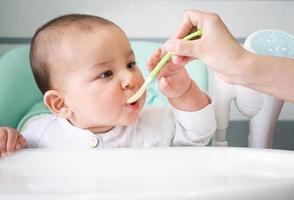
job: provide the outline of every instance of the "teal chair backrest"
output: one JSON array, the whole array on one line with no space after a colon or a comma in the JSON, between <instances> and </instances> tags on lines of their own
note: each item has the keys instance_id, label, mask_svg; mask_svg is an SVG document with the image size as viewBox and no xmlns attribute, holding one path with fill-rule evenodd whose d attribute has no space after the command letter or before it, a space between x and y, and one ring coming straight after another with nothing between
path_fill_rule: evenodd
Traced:
<instances>
[{"instance_id":1,"label":"teal chair backrest","mask_svg":"<svg viewBox=\"0 0 294 200\"><path fill-rule=\"evenodd\" d=\"M29 58L29 48L26 46L18 48L12 50L3 55L0 59L0 126L7 126L17 128L18 123L31 107L38 102L42 100L42 94L38 89L33 77L30 67Z\"/></svg>"},{"instance_id":2,"label":"teal chair backrest","mask_svg":"<svg viewBox=\"0 0 294 200\"><path fill-rule=\"evenodd\" d=\"M42 98L43 97L34 80L31 70L29 60L29 46L23 46L25 47L16 48L9 51L0 58L0 126L7 126L16 128L21 126L26 120L33 115L41 113L49 112L43 103ZM155 49L161 47L162 43L138 41L131 41L132 47L135 53L137 62L145 77L147 76L148 72L146 68L146 64L148 59ZM198 84L201 89L207 91L207 71L205 65L198 61L195 61L187 65L187 68L192 77ZM166 98L160 94L155 80L150 85L147 90L146 106L166 106L168 102Z\"/></svg>"}]
</instances>

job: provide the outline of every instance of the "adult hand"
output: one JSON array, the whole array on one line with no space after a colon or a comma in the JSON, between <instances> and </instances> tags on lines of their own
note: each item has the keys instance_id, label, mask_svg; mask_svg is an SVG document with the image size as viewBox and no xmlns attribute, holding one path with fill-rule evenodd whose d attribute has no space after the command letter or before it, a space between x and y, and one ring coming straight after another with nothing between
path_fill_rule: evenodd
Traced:
<instances>
[{"instance_id":1,"label":"adult hand","mask_svg":"<svg viewBox=\"0 0 294 200\"><path fill-rule=\"evenodd\" d=\"M13 152L19 149L21 149L27 147L27 143L26 141L15 129L7 127L0 127L0 156L4 156Z\"/></svg>"},{"instance_id":2,"label":"adult hand","mask_svg":"<svg viewBox=\"0 0 294 200\"><path fill-rule=\"evenodd\" d=\"M218 15L211 13L194 10L188 10L185 14L182 22L175 36L169 39L164 46L164 50L172 52L174 56L172 60L174 64L184 64L192 59L199 59L221 75L227 82L232 82L232 78L242 71L237 67L240 60L246 59L248 52L240 46L240 44L236 42L234 38ZM182 40L185 36L189 34L194 27L198 29L202 29L203 33L201 39L186 41Z\"/></svg>"}]
</instances>

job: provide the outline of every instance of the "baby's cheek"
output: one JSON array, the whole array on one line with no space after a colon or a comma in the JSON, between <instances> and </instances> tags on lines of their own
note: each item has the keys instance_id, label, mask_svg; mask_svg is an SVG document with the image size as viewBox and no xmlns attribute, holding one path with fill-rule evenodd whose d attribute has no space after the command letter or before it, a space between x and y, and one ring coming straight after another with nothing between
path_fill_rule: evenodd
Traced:
<instances>
[{"instance_id":1,"label":"baby's cheek","mask_svg":"<svg viewBox=\"0 0 294 200\"><path fill-rule=\"evenodd\" d=\"M138 71L138 80L140 81L137 81L141 84L143 84L145 80L144 79L142 72L139 70Z\"/></svg>"}]
</instances>

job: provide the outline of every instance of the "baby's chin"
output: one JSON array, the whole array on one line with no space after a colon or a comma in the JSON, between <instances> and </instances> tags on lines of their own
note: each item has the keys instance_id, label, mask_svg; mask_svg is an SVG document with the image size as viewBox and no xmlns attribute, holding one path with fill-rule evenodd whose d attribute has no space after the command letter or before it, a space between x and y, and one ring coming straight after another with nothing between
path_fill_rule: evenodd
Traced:
<instances>
[{"instance_id":1,"label":"baby's chin","mask_svg":"<svg viewBox=\"0 0 294 200\"><path fill-rule=\"evenodd\" d=\"M136 122L139 118L141 110L137 112L136 115L131 116L128 120L124 125L124 126L128 126Z\"/></svg>"},{"instance_id":2,"label":"baby's chin","mask_svg":"<svg viewBox=\"0 0 294 200\"><path fill-rule=\"evenodd\" d=\"M139 119L141 111L142 111L143 107L139 108L135 113L132 113L132 115L130 115L127 121L124 125L126 126L130 125L134 123Z\"/></svg>"},{"instance_id":3,"label":"baby's chin","mask_svg":"<svg viewBox=\"0 0 294 200\"><path fill-rule=\"evenodd\" d=\"M112 130L115 126L107 126L101 127L102 126L98 127L93 127L87 128L83 128L81 129L85 129L93 133L106 133Z\"/></svg>"}]
</instances>

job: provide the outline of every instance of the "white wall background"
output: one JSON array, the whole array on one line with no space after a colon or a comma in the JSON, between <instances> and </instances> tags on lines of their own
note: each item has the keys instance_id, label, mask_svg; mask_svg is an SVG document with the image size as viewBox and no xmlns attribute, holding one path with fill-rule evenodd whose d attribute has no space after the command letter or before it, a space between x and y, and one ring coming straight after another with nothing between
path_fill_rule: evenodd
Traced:
<instances>
[{"instance_id":1,"label":"white wall background","mask_svg":"<svg viewBox=\"0 0 294 200\"><path fill-rule=\"evenodd\" d=\"M0 38L4 38L11 37L30 38L38 26L59 15L70 13L85 13L97 15L110 19L122 27L130 38L141 38L146 39L163 38L167 38L174 33L182 18L184 11L188 9L199 9L218 13L236 38L244 38L254 31L266 28L279 29L294 34L294 1L285 1L241 0L230 1L224 0L208 0L204 1L196 0L109 0L105 1L101 0L0 0ZM294 105L286 103L281 113L280 120L294 120ZM0 54L17 45L0 44ZM232 119L245 119L233 108Z\"/></svg>"}]
</instances>

